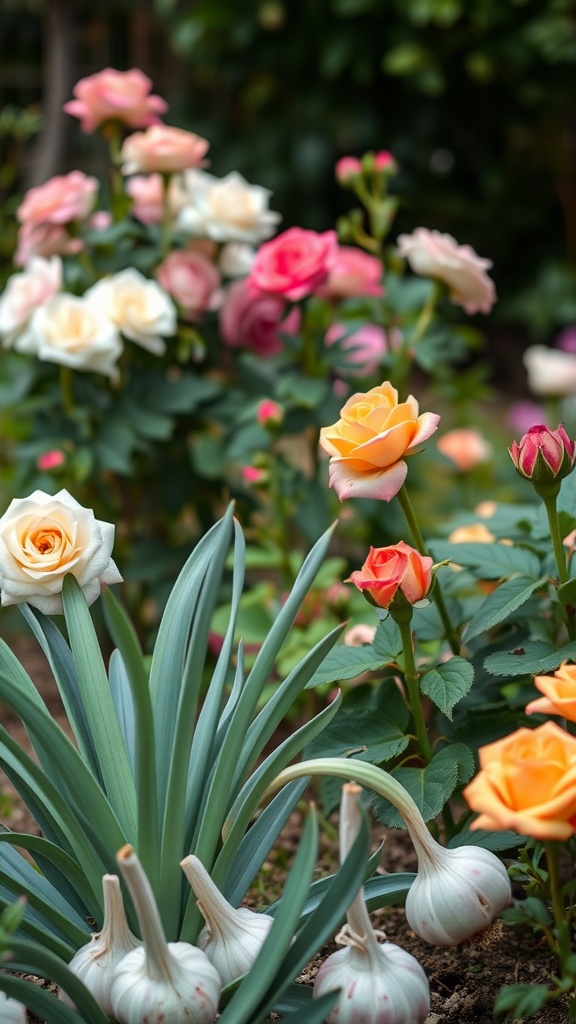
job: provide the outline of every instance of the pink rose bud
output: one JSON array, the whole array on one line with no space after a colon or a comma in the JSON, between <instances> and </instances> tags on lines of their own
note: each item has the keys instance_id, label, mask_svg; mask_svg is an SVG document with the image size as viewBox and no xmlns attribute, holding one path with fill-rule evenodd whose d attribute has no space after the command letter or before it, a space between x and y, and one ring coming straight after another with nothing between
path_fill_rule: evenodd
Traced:
<instances>
[{"instance_id":1,"label":"pink rose bud","mask_svg":"<svg viewBox=\"0 0 576 1024\"><path fill-rule=\"evenodd\" d=\"M388 151L384 150L374 154L374 167L376 172L391 175L397 173L397 165L392 154Z\"/></svg>"},{"instance_id":2,"label":"pink rose bud","mask_svg":"<svg viewBox=\"0 0 576 1024\"><path fill-rule=\"evenodd\" d=\"M253 466L244 466L241 471L244 482L250 485L263 485L267 480L267 475L264 470Z\"/></svg>"},{"instance_id":3,"label":"pink rose bud","mask_svg":"<svg viewBox=\"0 0 576 1024\"><path fill-rule=\"evenodd\" d=\"M410 604L414 604L425 597L431 587L433 559L422 554L401 540L398 544L380 548L371 547L368 557L361 569L353 572L347 582L352 582L362 592L368 596L372 603L387 610L399 591Z\"/></svg>"},{"instance_id":4,"label":"pink rose bud","mask_svg":"<svg viewBox=\"0 0 576 1024\"><path fill-rule=\"evenodd\" d=\"M509 451L515 468L520 475L534 484L536 488L558 483L571 472L574 466L576 451L575 442L568 437L562 424L554 431L543 425L532 426L518 444L514 442Z\"/></svg>"},{"instance_id":5,"label":"pink rose bud","mask_svg":"<svg viewBox=\"0 0 576 1024\"><path fill-rule=\"evenodd\" d=\"M65 459L65 454L60 450L56 449L47 452L37 458L37 467L42 471L49 471L56 468L64 463Z\"/></svg>"},{"instance_id":6,"label":"pink rose bud","mask_svg":"<svg viewBox=\"0 0 576 1024\"><path fill-rule=\"evenodd\" d=\"M275 429L281 426L284 418L284 410L280 404L271 399L264 399L259 404L257 410L257 419L260 425L267 429Z\"/></svg>"},{"instance_id":7,"label":"pink rose bud","mask_svg":"<svg viewBox=\"0 0 576 1024\"><path fill-rule=\"evenodd\" d=\"M335 166L335 177L339 184L345 187L352 183L356 179L362 176L362 166L358 158L350 156L344 156L338 160Z\"/></svg>"}]
</instances>

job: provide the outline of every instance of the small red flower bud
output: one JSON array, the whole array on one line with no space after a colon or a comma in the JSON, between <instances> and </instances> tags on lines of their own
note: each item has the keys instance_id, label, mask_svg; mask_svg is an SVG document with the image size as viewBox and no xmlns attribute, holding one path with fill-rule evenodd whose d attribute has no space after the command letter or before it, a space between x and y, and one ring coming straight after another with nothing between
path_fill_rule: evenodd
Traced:
<instances>
[{"instance_id":1,"label":"small red flower bud","mask_svg":"<svg viewBox=\"0 0 576 1024\"><path fill-rule=\"evenodd\" d=\"M559 482L573 471L576 454L576 444L567 434L561 423L555 431L544 425L536 425L530 428L519 443L514 442L509 450L515 469L521 476L530 481L536 486L545 486Z\"/></svg>"}]
</instances>

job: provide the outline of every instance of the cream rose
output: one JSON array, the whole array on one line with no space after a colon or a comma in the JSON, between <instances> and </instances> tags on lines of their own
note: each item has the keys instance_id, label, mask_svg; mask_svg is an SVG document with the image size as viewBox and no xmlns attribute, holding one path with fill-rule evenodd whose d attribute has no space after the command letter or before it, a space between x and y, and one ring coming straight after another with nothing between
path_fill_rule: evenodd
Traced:
<instances>
[{"instance_id":1,"label":"cream rose","mask_svg":"<svg viewBox=\"0 0 576 1024\"><path fill-rule=\"evenodd\" d=\"M62 288L62 262L59 256L53 256L50 260L39 257L33 257L25 271L11 275L3 293L0 297L0 335L3 347L11 347L28 324L33 312Z\"/></svg>"},{"instance_id":2,"label":"cream rose","mask_svg":"<svg viewBox=\"0 0 576 1024\"><path fill-rule=\"evenodd\" d=\"M479 257L469 245L459 245L453 237L435 230L431 231L425 228L417 228L411 235L401 234L398 239L398 252L405 257L416 274L437 279L448 285L450 301L463 307L467 314L489 313L496 300L495 285L486 272L493 265L490 260Z\"/></svg>"},{"instance_id":3,"label":"cream rose","mask_svg":"<svg viewBox=\"0 0 576 1024\"><path fill-rule=\"evenodd\" d=\"M26 602L46 614L60 613L62 609L61 593L64 578L69 572L75 577L89 606L100 596L101 584L120 583L122 579L111 556L114 538L114 525L95 519L93 511L83 507L64 489L53 496L38 490L26 498L13 500L0 520L0 588L2 606Z\"/></svg>"},{"instance_id":4,"label":"cream rose","mask_svg":"<svg viewBox=\"0 0 576 1024\"><path fill-rule=\"evenodd\" d=\"M207 237L218 242L243 242L255 245L266 239L270 238L281 218L280 214L268 210L270 191L260 186L249 184L238 172L232 172L221 179L200 170L185 172L184 183L189 201L179 216L179 226L183 231L193 235Z\"/></svg>"},{"instance_id":5,"label":"cream rose","mask_svg":"<svg viewBox=\"0 0 576 1024\"><path fill-rule=\"evenodd\" d=\"M55 295L32 315L29 328L20 338L17 346L20 351L35 355L41 360L58 363L80 371L91 371L113 378L117 373L116 363L122 351L122 342L115 326L102 311L95 308L85 299L65 293Z\"/></svg>"},{"instance_id":6,"label":"cream rose","mask_svg":"<svg viewBox=\"0 0 576 1024\"><path fill-rule=\"evenodd\" d=\"M552 396L571 395L576 392L576 353L550 348L544 345L532 345L527 348L523 355L523 362L528 374L528 385L533 393L540 396Z\"/></svg>"},{"instance_id":7,"label":"cream rose","mask_svg":"<svg viewBox=\"0 0 576 1024\"><path fill-rule=\"evenodd\" d=\"M163 355L166 348L164 338L174 335L176 331L176 307L168 295L157 283L146 278L136 269L130 268L101 280L85 293L86 300L95 308L100 310L111 320L124 336L157 356Z\"/></svg>"}]
</instances>

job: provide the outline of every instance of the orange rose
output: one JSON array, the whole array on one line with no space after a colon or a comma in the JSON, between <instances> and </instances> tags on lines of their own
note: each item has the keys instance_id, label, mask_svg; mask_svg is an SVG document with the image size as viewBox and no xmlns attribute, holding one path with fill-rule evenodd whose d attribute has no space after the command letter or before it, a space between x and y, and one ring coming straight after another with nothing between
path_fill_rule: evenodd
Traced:
<instances>
[{"instance_id":1,"label":"orange rose","mask_svg":"<svg viewBox=\"0 0 576 1024\"><path fill-rule=\"evenodd\" d=\"M422 554L402 541L395 545L381 548L371 547L368 557L360 570L354 571L346 582L352 582L360 591L368 593L376 605L382 608L388 608L399 588L412 605L426 596L431 584L433 559Z\"/></svg>"},{"instance_id":2,"label":"orange rose","mask_svg":"<svg viewBox=\"0 0 576 1024\"><path fill-rule=\"evenodd\" d=\"M538 713L557 715L576 723L576 665L569 665L565 662L555 671L553 676L536 676L533 681L536 687L544 696L529 703L525 709L527 714Z\"/></svg>"},{"instance_id":3,"label":"orange rose","mask_svg":"<svg viewBox=\"0 0 576 1024\"><path fill-rule=\"evenodd\" d=\"M336 491L341 500L352 497L372 498L390 501L402 487L407 473L404 457L414 453L415 449L436 430L440 417L432 412L420 415L417 401L410 395L404 403L398 403L398 392L388 381L366 393L355 393L341 409L341 419L331 426L321 429L320 444L331 457L330 468L330 484Z\"/></svg>"},{"instance_id":4,"label":"orange rose","mask_svg":"<svg viewBox=\"0 0 576 1024\"><path fill-rule=\"evenodd\" d=\"M463 791L463 795L472 809L481 813L471 826L472 829L502 830L508 829L539 839L565 840L576 832L576 739L551 721L535 729L522 728L502 739L479 749L481 771Z\"/></svg>"}]
</instances>

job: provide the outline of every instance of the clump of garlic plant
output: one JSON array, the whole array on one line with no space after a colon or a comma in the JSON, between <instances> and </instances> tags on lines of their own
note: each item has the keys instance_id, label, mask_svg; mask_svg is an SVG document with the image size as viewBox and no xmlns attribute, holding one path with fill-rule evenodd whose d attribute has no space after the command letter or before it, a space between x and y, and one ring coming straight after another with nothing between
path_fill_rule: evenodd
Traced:
<instances>
[{"instance_id":1,"label":"clump of garlic plant","mask_svg":"<svg viewBox=\"0 0 576 1024\"><path fill-rule=\"evenodd\" d=\"M339 992L337 1003L326 1018L328 1024L422 1024L428 1015L430 1007L430 995L428 982L424 970L415 958L396 944L377 941L385 935L373 930L361 887L347 911L347 922L336 937L336 942L344 947L327 958L318 971L314 985L315 999L338 988ZM342 790L340 825L340 858L344 861L358 832L360 815L358 803L362 788L354 784L346 784Z\"/></svg>"},{"instance_id":2,"label":"clump of garlic plant","mask_svg":"<svg viewBox=\"0 0 576 1024\"><path fill-rule=\"evenodd\" d=\"M203 951L219 973L223 985L227 985L250 969L267 937L274 919L269 915L252 911L247 908L234 908L223 896L198 858L190 855L181 862L181 866L197 898L198 906L206 922L196 941L197 946Z\"/></svg>"},{"instance_id":3,"label":"clump of garlic plant","mask_svg":"<svg viewBox=\"0 0 576 1024\"><path fill-rule=\"evenodd\" d=\"M104 919L101 931L92 935L89 943L79 949L69 963L70 970L84 983L107 1015L112 1017L112 1006L110 994L114 969L120 961L127 953L141 945L141 941L130 930L125 913L119 879L117 875L105 874L102 880L104 903ZM62 1001L70 1006L75 1005L62 988L59 994Z\"/></svg>"},{"instance_id":4,"label":"clump of garlic plant","mask_svg":"<svg viewBox=\"0 0 576 1024\"><path fill-rule=\"evenodd\" d=\"M211 1024L217 1012L221 988L220 976L201 949L186 942L167 942L150 884L133 849L128 844L118 852L117 861L135 906L143 942L122 958L113 972L110 996L113 1017L121 1024Z\"/></svg>"}]
</instances>

